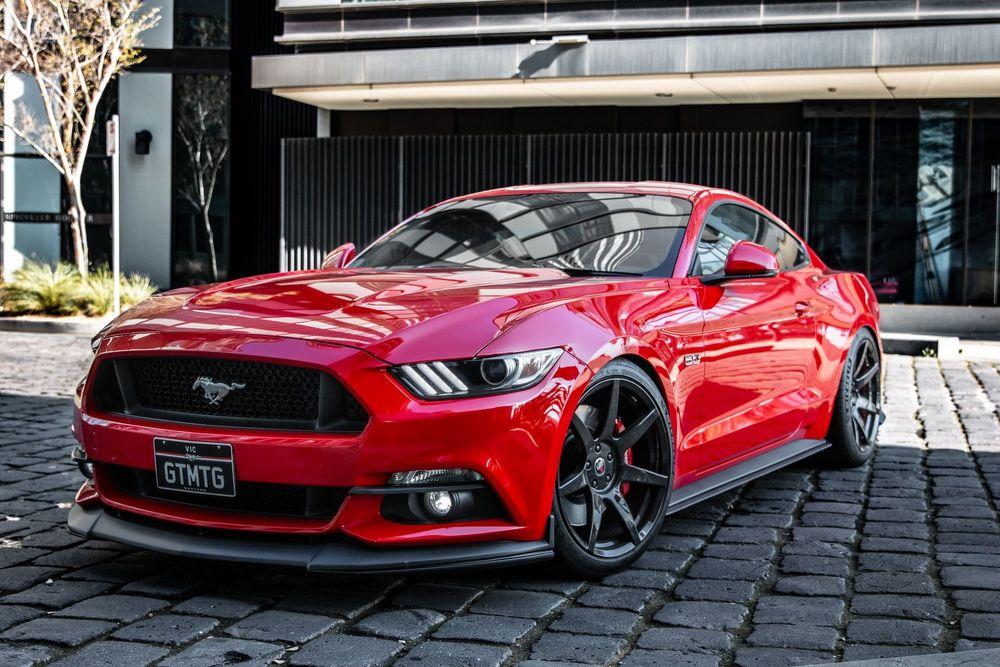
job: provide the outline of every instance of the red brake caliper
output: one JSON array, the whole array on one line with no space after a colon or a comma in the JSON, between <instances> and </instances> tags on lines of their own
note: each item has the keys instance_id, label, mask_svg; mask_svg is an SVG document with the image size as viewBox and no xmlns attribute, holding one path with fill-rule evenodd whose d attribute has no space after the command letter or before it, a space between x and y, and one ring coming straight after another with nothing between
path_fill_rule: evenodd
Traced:
<instances>
[{"instance_id":1,"label":"red brake caliper","mask_svg":"<svg viewBox=\"0 0 1000 667\"><path fill-rule=\"evenodd\" d=\"M624 432L625 426L620 417L617 417L615 425L615 434L619 435ZM632 464L632 451L630 449L625 452L624 459L625 464ZM629 487L629 483L625 483L621 486L623 494L627 494Z\"/></svg>"}]
</instances>

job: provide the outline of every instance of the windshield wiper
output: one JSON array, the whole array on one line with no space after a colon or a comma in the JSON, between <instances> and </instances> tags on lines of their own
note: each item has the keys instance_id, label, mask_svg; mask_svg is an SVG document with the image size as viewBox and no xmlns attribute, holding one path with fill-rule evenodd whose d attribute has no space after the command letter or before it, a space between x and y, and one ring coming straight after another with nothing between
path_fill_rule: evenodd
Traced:
<instances>
[{"instance_id":1,"label":"windshield wiper","mask_svg":"<svg viewBox=\"0 0 1000 667\"><path fill-rule=\"evenodd\" d=\"M643 277L642 273L619 271L611 271L573 267L546 267L549 268L555 268L571 276L634 276Z\"/></svg>"}]
</instances>

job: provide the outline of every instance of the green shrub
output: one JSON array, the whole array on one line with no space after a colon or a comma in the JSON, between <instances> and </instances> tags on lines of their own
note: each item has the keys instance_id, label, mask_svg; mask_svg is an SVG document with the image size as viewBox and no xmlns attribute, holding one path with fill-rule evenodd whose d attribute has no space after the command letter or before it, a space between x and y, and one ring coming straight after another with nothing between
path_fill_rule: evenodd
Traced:
<instances>
[{"instance_id":1,"label":"green shrub","mask_svg":"<svg viewBox=\"0 0 1000 667\"><path fill-rule=\"evenodd\" d=\"M76 296L76 304L80 312L88 316L102 316L113 311L114 304L113 275L106 266L101 266L92 271L85 279L81 280L80 286Z\"/></svg>"},{"instance_id":2,"label":"green shrub","mask_svg":"<svg viewBox=\"0 0 1000 667\"><path fill-rule=\"evenodd\" d=\"M74 315L103 316L112 312L114 304L114 283L113 274L107 266L98 267L85 278L81 277L74 266L64 263L52 265L30 261L14 273L13 280L5 286L0 287L0 311L18 314ZM129 308L153 294L157 290L148 277L139 274L121 276L121 300L123 309Z\"/></svg>"},{"instance_id":3,"label":"green shrub","mask_svg":"<svg viewBox=\"0 0 1000 667\"><path fill-rule=\"evenodd\" d=\"M109 267L102 265L94 270L81 281L77 299L78 310L87 316L104 316L114 311L114 277ZM120 290L121 306L123 310L135 305L152 295L157 290L148 277L138 274L120 276Z\"/></svg>"},{"instance_id":4,"label":"green shrub","mask_svg":"<svg viewBox=\"0 0 1000 667\"><path fill-rule=\"evenodd\" d=\"M67 315L77 312L76 297L81 284L79 273L74 266L66 263L51 265L32 261L28 261L19 269L14 272L12 281L3 287L2 294L3 309L12 313L29 314Z\"/></svg>"},{"instance_id":5,"label":"green shrub","mask_svg":"<svg viewBox=\"0 0 1000 667\"><path fill-rule=\"evenodd\" d=\"M157 290L157 286L152 282L148 276L133 273L123 278L121 293L122 310L129 308L143 301L153 295Z\"/></svg>"}]
</instances>

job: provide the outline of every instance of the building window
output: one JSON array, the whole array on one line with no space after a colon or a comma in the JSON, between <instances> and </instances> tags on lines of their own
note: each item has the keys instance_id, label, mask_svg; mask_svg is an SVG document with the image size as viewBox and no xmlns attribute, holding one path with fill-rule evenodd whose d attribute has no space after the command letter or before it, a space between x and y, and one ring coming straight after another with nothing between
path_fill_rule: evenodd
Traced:
<instances>
[{"instance_id":1,"label":"building window","mask_svg":"<svg viewBox=\"0 0 1000 667\"><path fill-rule=\"evenodd\" d=\"M962 263L967 143L968 102L947 102L923 101L918 103L904 102L879 103L875 105L874 193L873 200L871 281L883 300L929 304L961 303Z\"/></svg>"},{"instance_id":2,"label":"building window","mask_svg":"<svg viewBox=\"0 0 1000 667\"><path fill-rule=\"evenodd\" d=\"M806 106L806 128L812 132L812 213L811 243L823 259L834 268L866 272L881 302L927 304L1000 305L1000 225L997 193L992 186L991 173L996 165L1000 181L1000 105L990 100L869 101L858 105L817 103Z\"/></svg>"},{"instance_id":3,"label":"building window","mask_svg":"<svg viewBox=\"0 0 1000 667\"><path fill-rule=\"evenodd\" d=\"M805 129L811 132L812 200L810 243L825 262L836 269L865 272L867 268L867 230L870 110L869 102L823 105L806 109Z\"/></svg>"},{"instance_id":4,"label":"building window","mask_svg":"<svg viewBox=\"0 0 1000 667\"><path fill-rule=\"evenodd\" d=\"M975 100L973 110L971 152L969 164L969 210L964 289L964 303L971 305L1000 305L1000 190L1000 122L1000 100Z\"/></svg>"},{"instance_id":5,"label":"building window","mask_svg":"<svg viewBox=\"0 0 1000 667\"><path fill-rule=\"evenodd\" d=\"M201 48L229 48L229 0L174 0L174 47Z\"/></svg>"},{"instance_id":6,"label":"building window","mask_svg":"<svg viewBox=\"0 0 1000 667\"><path fill-rule=\"evenodd\" d=\"M118 79L112 82L102 98L98 108L95 123L81 177L81 192L88 215L87 230L90 262L92 266L110 265L112 253L112 191L111 158L107 156L106 139L106 124L118 110ZM63 237L63 256L69 260L73 257L69 230L65 229ZM67 210L69 203L63 186L63 210Z\"/></svg>"},{"instance_id":7,"label":"building window","mask_svg":"<svg viewBox=\"0 0 1000 667\"><path fill-rule=\"evenodd\" d=\"M174 117L173 162L174 221L173 226L173 285L198 284L223 280L228 276L229 194L228 171L230 140L230 121L229 116L230 82L228 74L215 73L211 74L175 74L173 81Z\"/></svg>"}]
</instances>

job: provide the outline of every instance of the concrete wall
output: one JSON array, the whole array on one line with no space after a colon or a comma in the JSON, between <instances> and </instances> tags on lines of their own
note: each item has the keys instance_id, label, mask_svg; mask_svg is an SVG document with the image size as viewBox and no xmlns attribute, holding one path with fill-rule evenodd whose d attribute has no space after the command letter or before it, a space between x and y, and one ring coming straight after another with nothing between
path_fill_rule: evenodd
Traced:
<instances>
[{"instance_id":1,"label":"concrete wall","mask_svg":"<svg viewBox=\"0 0 1000 667\"><path fill-rule=\"evenodd\" d=\"M121 258L123 271L146 273L158 286L169 287L171 271L170 263L172 199L171 195L172 75L167 73L129 73L121 78L119 86L119 109L122 135ZM135 133L141 130L149 130L153 136L149 155L135 155Z\"/></svg>"},{"instance_id":2,"label":"concrete wall","mask_svg":"<svg viewBox=\"0 0 1000 667\"><path fill-rule=\"evenodd\" d=\"M483 39L527 39L569 32L603 38L613 34L616 38L649 31L705 32L774 30L791 27L848 28L875 23L890 26L935 22L946 23L979 21L1000 18L1000 5L994 0L879 0L836 2L829 0L675 0L656 2L585 3L531 0L504 0L499 12L497 0L442 0L438 2L403 0L379 3L385 8L373 13L370 2L327 0L277 0L277 11L284 13L284 26L278 41L297 44L318 44L371 43L376 41L463 40L473 35Z\"/></svg>"},{"instance_id":3,"label":"concrete wall","mask_svg":"<svg viewBox=\"0 0 1000 667\"><path fill-rule=\"evenodd\" d=\"M174 27L173 23L174 5L174 0L146 0L143 4L143 9L160 8L160 19L158 24L141 35L144 47L148 49L173 49L173 41Z\"/></svg>"},{"instance_id":4,"label":"concrete wall","mask_svg":"<svg viewBox=\"0 0 1000 667\"><path fill-rule=\"evenodd\" d=\"M61 177L51 165L42 159L19 157L4 157L3 162L3 210L8 213L60 213ZM4 276L5 280L28 259L50 262L58 261L60 257L59 224L4 222L3 237ZM3 103L8 120L15 122L21 104L37 115L41 107L37 88L31 80L21 75L8 75L5 79ZM32 149L17 138L9 128L4 128L4 145L9 153L35 153Z\"/></svg>"},{"instance_id":5,"label":"concrete wall","mask_svg":"<svg viewBox=\"0 0 1000 667\"><path fill-rule=\"evenodd\" d=\"M1000 308L982 307L893 304L882 304L881 309L880 324L884 333L923 334L945 336L955 336L963 338L1000 340Z\"/></svg>"}]
</instances>

